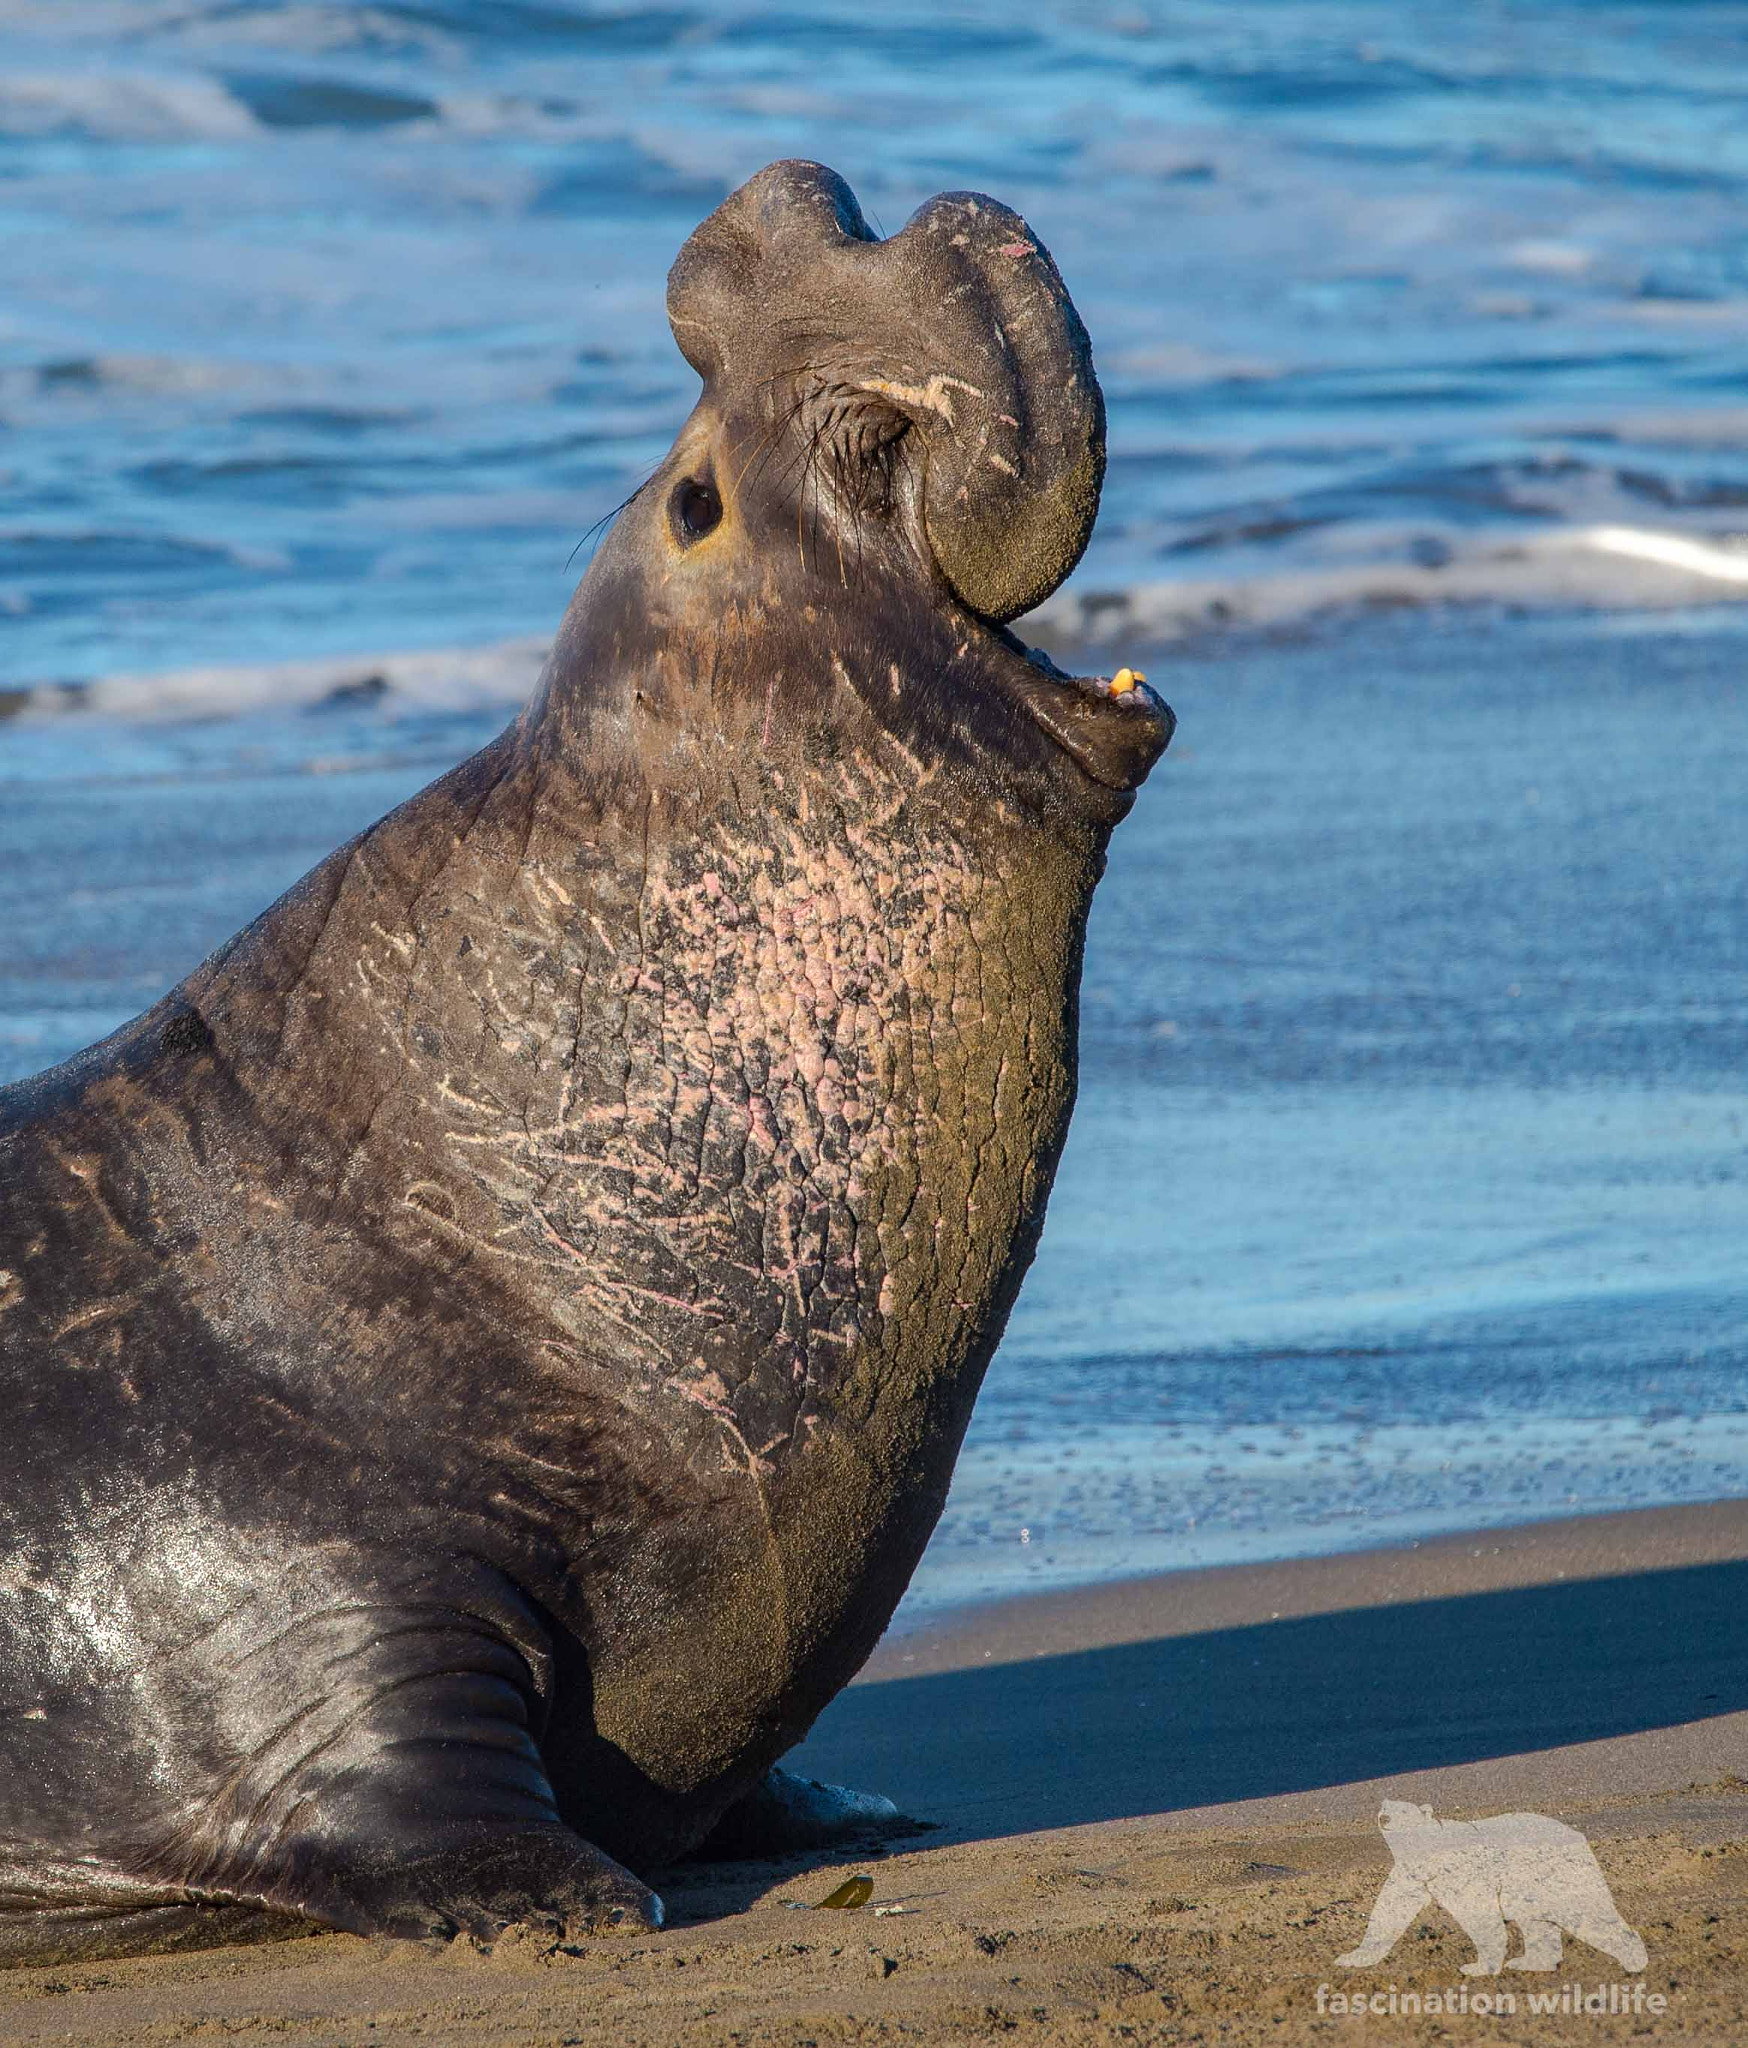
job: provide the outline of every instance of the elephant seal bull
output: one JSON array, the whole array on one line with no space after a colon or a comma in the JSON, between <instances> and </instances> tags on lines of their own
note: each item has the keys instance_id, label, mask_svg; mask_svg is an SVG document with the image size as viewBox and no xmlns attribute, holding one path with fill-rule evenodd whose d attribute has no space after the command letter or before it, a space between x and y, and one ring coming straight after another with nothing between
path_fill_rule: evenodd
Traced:
<instances>
[{"instance_id":1,"label":"elephant seal bull","mask_svg":"<svg viewBox=\"0 0 1748 2048\"><path fill-rule=\"evenodd\" d=\"M834 173L783 162L739 189L687 242L670 274L670 322L704 389L666 461L616 522L578 590L532 704L500 738L332 856L137 1022L0 1101L0 1953L35 1960L331 1928L413 1937L659 1921L660 1903L637 1876L728 1828L739 1843L874 1810L772 1772L882 1633L937 1518L977 1388L1034 1249L1073 1100L1082 931L1109 832L1170 735L1170 713L1133 677L1067 678L1004 628L1063 579L1087 542L1103 472L1103 411L1085 334L1052 263L1017 214L971 193L941 196L882 241Z\"/></svg>"}]
</instances>

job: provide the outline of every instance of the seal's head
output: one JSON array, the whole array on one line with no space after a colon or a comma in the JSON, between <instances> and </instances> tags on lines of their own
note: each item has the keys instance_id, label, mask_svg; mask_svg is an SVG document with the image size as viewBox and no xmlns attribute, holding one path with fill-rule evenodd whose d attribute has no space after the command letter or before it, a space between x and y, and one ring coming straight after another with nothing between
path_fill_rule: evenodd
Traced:
<instances>
[{"instance_id":1,"label":"seal's head","mask_svg":"<svg viewBox=\"0 0 1748 2048\"><path fill-rule=\"evenodd\" d=\"M946 763L1034 811L1112 821L1170 738L1170 711L1134 676L1070 678L1007 629L1062 582L1082 554L1095 519L1104 466L1104 410L1085 331L1049 255L1012 210L972 192L937 196L889 240L874 236L844 180L816 163L770 165L730 197L688 239L669 274L668 312L677 342L705 387L665 463L627 508L584 582L559 644L548 701L586 723L596 756L618 743L645 774L670 783L690 756L743 747L834 753L883 731L930 765Z\"/></svg>"}]
</instances>

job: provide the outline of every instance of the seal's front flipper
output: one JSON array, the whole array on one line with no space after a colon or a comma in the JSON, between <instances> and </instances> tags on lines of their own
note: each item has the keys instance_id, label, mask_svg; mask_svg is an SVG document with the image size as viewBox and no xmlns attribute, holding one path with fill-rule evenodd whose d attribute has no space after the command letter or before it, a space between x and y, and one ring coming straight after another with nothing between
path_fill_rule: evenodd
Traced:
<instances>
[{"instance_id":1,"label":"seal's front flipper","mask_svg":"<svg viewBox=\"0 0 1748 2048\"><path fill-rule=\"evenodd\" d=\"M799 1777L774 1766L756 1788L729 1809L693 1855L704 1860L726 1860L790 1854L876 1837L890 1838L927 1831L934 1824L915 1821L903 1815L889 1798Z\"/></svg>"},{"instance_id":2,"label":"seal's front flipper","mask_svg":"<svg viewBox=\"0 0 1748 2048\"><path fill-rule=\"evenodd\" d=\"M356 1844L331 1857L304 1892L303 1909L330 1924L358 1934L441 1941L463 1934L489 1946L511 1929L524 1929L560 1942L617 1928L651 1931L664 1924L662 1900L627 1870L571 1830L557 1822L540 1827L456 1829L446 1841L401 1845L386 1839L373 1854L359 1855Z\"/></svg>"},{"instance_id":3,"label":"seal's front flipper","mask_svg":"<svg viewBox=\"0 0 1748 2048\"><path fill-rule=\"evenodd\" d=\"M618 1925L650 1930L663 1924L662 1902L638 1878L563 1822L534 1732L542 1717L543 1641L531 1620L500 1597L501 1623L459 1608L357 1602L310 1617L278 1636L251 1675L263 1733L243 1771L151 1857L148 1876L174 1881L195 1902L256 1904L366 1936L437 1940L465 1934L488 1944L514 1926L562 1939Z\"/></svg>"}]
</instances>

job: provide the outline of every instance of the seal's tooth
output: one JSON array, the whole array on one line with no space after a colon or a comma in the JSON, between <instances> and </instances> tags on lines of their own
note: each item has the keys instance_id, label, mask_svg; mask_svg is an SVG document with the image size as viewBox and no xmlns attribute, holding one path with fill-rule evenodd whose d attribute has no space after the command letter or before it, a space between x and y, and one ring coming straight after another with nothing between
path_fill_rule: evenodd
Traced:
<instances>
[{"instance_id":1,"label":"seal's tooth","mask_svg":"<svg viewBox=\"0 0 1748 2048\"><path fill-rule=\"evenodd\" d=\"M1110 696L1121 696L1134 689L1137 685L1146 681L1146 675L1126 666L1119 669L1111 679L1108 687Z\"/></svg>"}]
</instances>

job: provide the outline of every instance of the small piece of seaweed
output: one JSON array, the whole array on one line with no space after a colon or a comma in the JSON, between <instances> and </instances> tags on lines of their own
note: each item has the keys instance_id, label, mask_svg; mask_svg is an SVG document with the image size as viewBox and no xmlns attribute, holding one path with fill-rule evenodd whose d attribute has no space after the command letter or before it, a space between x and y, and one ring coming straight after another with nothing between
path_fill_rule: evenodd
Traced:
<instances>
[{"instance_id":1,"label":"small piece of seaweed","mask_svg":"<svg viewBox=\"0 0 1748 2048\"><path fill-rule=\"evenodd\" d=\"M856 1909L866 1904L873 1894L873 1880L865 1875L857 1875L848 1879L817 1904L819 1909Z\"/></svg>"}]
</instances>

